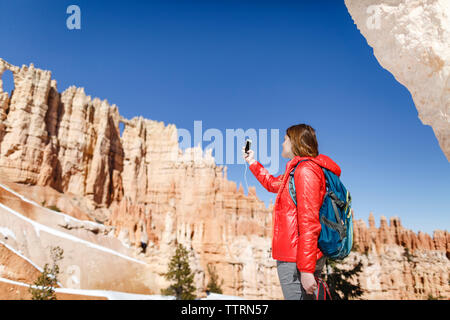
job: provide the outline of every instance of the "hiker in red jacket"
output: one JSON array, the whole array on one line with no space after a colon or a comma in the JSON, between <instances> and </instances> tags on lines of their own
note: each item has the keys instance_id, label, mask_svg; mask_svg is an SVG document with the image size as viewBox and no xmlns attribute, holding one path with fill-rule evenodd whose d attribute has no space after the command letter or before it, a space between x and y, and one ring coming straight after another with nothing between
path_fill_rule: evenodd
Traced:
<instances>
[{"instance_id":1,"label":"hiker in red jacket","mask_svg":"<svg viewBox=\"0 0 450 320\"><path fill-rule=\"evenodd\" d=\"M246 154L243 147L243 156L248 163L250 169L260 183L270 192L277 193L273 209L272 240L272 256L277 262L277 270L283 293L285 299L311 299L306 295L312 295L317 288L317 284L314 276L320 277L326 259L318 247L318 240L321 229L319 218L319 212L326 190L326 182L321 166L327 168L339 177L341 173L340 167L331 159L325 155L318 153L318 145L314 129L305 123L289 127L286 131L285 139L282 146L282 157L292 159L287 163L285 173L276 177L272 176L259 162L254 159L254 153L252 149ZM295 169L294 180L297 199L297 207L292 200L289 191L289 174L300 160L309 159L313 161L304 161Z\"/></svg>"}]
</instances>

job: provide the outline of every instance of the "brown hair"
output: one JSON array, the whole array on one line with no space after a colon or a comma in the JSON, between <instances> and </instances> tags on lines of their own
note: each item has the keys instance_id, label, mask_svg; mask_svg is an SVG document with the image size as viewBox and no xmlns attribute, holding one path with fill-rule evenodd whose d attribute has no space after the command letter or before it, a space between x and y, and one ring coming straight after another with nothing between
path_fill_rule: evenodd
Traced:
<instances>
[{"instance_id":1,"label":"brown hair","mask_svg":"<svg viewBox=\"0 0 450 320\"><path fill-rule=\"evenodd\" d=\"M310 126L306 124L298 124L290 127L285 131L291 142L293 155L295 156L308 157L315 157L319 154L317 138L316 137L315 130Z\"/></svg>"}]
</instances>

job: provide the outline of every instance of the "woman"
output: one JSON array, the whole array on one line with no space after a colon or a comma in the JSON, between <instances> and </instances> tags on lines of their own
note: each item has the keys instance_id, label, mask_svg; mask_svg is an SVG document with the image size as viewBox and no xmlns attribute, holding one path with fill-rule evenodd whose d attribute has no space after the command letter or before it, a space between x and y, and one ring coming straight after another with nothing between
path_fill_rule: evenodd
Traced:
<instances>
[{"instance_id":1,"label":"woman","mask_svg":"<svg viewBox=\"0 0 450 320\"><path fill-rule=\"evenodd\" d=\"M324 174L321 167L326 168L339 176L341 172L340 167L328 157L318 153L318 145L314 129L305 123L288 127L283 143L282 156L291 160L287 163L285 173L277 177L272 176L259 162L254 159L254 153L251 149L247 154L243 151L244 158L249 164L250 169L260 183L270 192L277 193L273 211L272 257L277 261L277 270L284 298L291 300L311 299L311 295L318 289L314 276L319 277L325 263L325 258L317 245L321 227L319 219L319 212L326 190L326 183ZM294 174L294 179L297 201L297 206L294 205L289 192L289 174L300 160L311 159L298 164Z\"/></svg>"}]
</instances>

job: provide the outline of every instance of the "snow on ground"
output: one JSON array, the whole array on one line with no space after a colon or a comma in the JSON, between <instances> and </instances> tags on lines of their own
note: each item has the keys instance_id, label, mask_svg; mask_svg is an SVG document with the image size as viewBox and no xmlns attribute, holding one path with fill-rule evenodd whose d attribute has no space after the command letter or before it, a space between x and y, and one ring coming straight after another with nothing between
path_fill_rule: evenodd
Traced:
<instances>
[{"instance_id":1,"label":"snow on ground","mask_svg":"<svg viewBox=\"0 0 450 320\"><path fill-rule=\"evenodd\" d=\"M0 183L0 187L4 188L4 189L22 199L22 200L42 209L46 210L52 213L52 214L56 214L64 217L64 218L66 222L73 221L81 223L87 223L97 227L103 227L104 225L92 221L86 220L80 220L73 217L62 212L59 212L45 207L33 201L28 199L19 193L18 193L10 188Z\"/></svg>"},{"instance_id":2,"label":"snow on ground","mask_svg":"<svg viewBox=\"0 0 450 320\"><path fill-rule=\"evenodd\" d=\"M86 290L66 288L54 288L55 292L60 293L74 294L81 295L90 296L105 297L110 300L175 300L175 296L151 295L139 294L135 294L115 291L103 290ZM29 287L29 285L24 283L3 278L0 277L0 282L8 283L25 287Z\"/></svg>"},{"instance_id":3,"label":"snow on ground","mask_svg":"<svg viewBox=\"0 0 450 320\"><path fill-rule=\"evenodd\" d=\"M4 245L7 248L11 251L15 253L16 255L20 256L20 257L28 262L34 267L41 272L43 272L43 269L37 265L31 260L22 254L22 252L16 250L7 244L0 240L0 244Z\"/></svg>"},{"instance_id":4,"label":"snow on ground","mask_svg":"<svg viewBox=\"0 0 450 320\"><path fill-rule=\"evenodd\" d=\"M74 294L88 296L105 297L109 300L175 300L175 296L154 295L136 294L121 292L117 291L103 290L88 290L65 288L54 288L55 292L59 293ZM214 293L210 293L207 297L199 300L246 300L240 297L220 294ZM0 277L0 282L8 283L17 285L22 286L29 287L29 285L21 282L15 281ZM35 288L37 286L32 286Z\"/></svg>"},{"instance_id":5,"label":"snow on ground","mask_svg":"<svg viewBox=\"0 0 450 320\"><path fill-rule=\"evenodd\" d=\"M43 273L43 269L36 264L31 260L22 254L22 252L16 250L7 244L0 240L0 244L4 245L4 246L17 255L28 262L39 271ZM62 287L62 285L59 281L56 283Z\"/></svg>"},{"instance_id":6,"label":"snow on ground","mask_svg":"<svg viewBox=\"0 0 450 320\"><path fill-rule=\"evenodd\" d=\"M108 298L110 300L174 300L175 296L151 295L133 294L115 291L99 290L86 290L66 288L55 288L56 292L77 294L91 296L100 296ZM48 227L28 218L0 203L0 206L15 215L33 225L38 235L41 230L57 236L81 243L99 250L107 252L138 263L145 264L145 262L126 256L108 248L97 245L90 242ZM77 219L69 215L46 208L35 202L26 198L17 192L2 184L0 184L1 187L20 198L24 201L38 207L49 211L53 214L63 216L66 222L71 221L82 223L88 223L94 226L102 227L103 225L95 222ZM245 300L240 297L214 293L210 293L206 298L200 300ZM4 243L0 241L6 247L20 256L42 272L42 269L20 253ZM0 227L0 233L6 236L12 236L15 240L15 234L9 229L4 227ZM29 286L25 284L0 277L0 281L17 284L23 286Z\"/></svg>"},{"instance_id":7,"label":"snow on ground","mask_svg":"<svg viewBox=\"0 0 450 320\"><path fill-rule=\"evenodd\" d=\"M210 293L206 298L202 298L201 300L245 300L244 298L236 296L225 295L221 294L214 293Z\"/></svg>"},{"instance_id":8,"label":"snow on ground","mask_svg":"<svg viewBox=\"0 0 450 320\"><path fill-rule=\"evenodd\" d=\"M88 290L65 288L54 288L55 292L60 293L75 294L80 295L101 297L105 297L110 300L175 300L175 296L154 295L136 294L121 292L117 291L101 290ZM214 293L210 293L207 297L199 300L246 300L240 297L220 294ZM29 287L29 285L24 283L3 278L0 277L0 282L3 282L23 286Z\"/></svg>"},{"instance_id":9,"label":"snow on ground","mask_svg":"<svg viewBox=\"0 0 450 320\"><path fill-rule=\"evenodd\" d=\"M142 264L147 265L147 263L137 259L132 258L108 248L95 244L67 233L56 230L35 221L26 217L1 203L0 204L0 208L2 208L21 219L33 225L37 235L39 236L39 232L43 231L58 237L67 239L71 241L77 242L85 245L120 257L128 260Z\"/></svg>"},{"instance_id":10,"label":"snow on ground","mask_svg":"<svg viewBox=\"0 0 450 320\"><path fill-rule=\"evenodd\" d=\"M0 227L0 234L3 234L4 237L8 237L8 236L14 239L15 241L16 239L16 237L14 232L9 229L5 227Z\"/></svg>"}]
</instances>

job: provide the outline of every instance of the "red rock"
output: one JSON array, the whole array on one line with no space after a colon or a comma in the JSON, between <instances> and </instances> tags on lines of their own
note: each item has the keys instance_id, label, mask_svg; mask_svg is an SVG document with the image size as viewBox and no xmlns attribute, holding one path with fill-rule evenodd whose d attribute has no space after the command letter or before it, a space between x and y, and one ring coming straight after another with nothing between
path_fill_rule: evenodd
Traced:
<instances>
[{"instance_id":1,"label":"red rock","mask_svg":"<svg viewBox=\"0 0 450 320\"><path fill-rule=\"evenodd\" d=\"M76 218L103 222L124 245L141 252L149 265L149 274L159 275L151 281L155 294L169 283L162 276L178 241L191 250L191 268L195 273L195 282L200 294L208 281L207 264L214 264L224 282L223 290L225 294L254 298L274 299L282 297L275 264L270 255L273 201L268 207L256 196L256 187L249 186L249 194L245 196L243 187L227 179L227 166L216 166L210 151L205 152L198 147L179 150L177 128L173 125L138 117L128 120L119 115L117 106L86 95L83 88L70 87L60 95L50 73L30 66L15 67L0 59L0 76L6 68L14 73L16 87L11 98L0 91L0 172L2 176L20 184L21 192L38 203L54 204ZM402 275L393 276L390 270L381 268L381 273L374 272L368 264L366 278L361 278L361 285L369 297L378 298L383 296L420 298L429 293L445 292L440 283L447 283L438 268L448 268L448 261L433 256L433 250L449 255L450 238L447 231L436 231L432 237L422 233L416 234L402 227L399 218L391 218L389 225L383 216L380 222L380 228L376 228L374 217L371 212L368 227L363 220L354 220L355 254L360 258L370 255L381 266L395 266ZM419 257L419 251L426 251L436 268L435 277L428 273L415 271L423 265L425 269L432 270L427 261ZM403 260L405 247L418 259L417 266ZM120 136L119 123L125 125ZM393 257L402 263L391 264ZM400 289L390 290L393 281L395 287ZM43 191L51 186L53 192Z\"/></svg>"}]
</instances>

